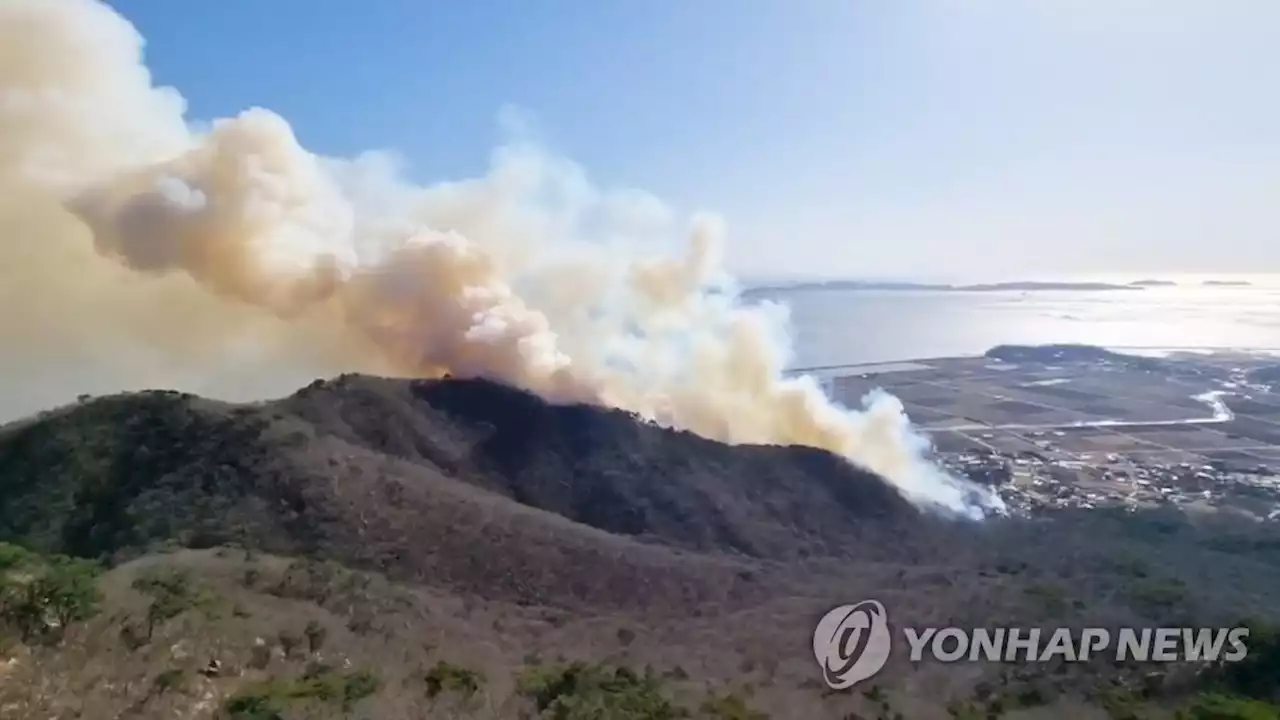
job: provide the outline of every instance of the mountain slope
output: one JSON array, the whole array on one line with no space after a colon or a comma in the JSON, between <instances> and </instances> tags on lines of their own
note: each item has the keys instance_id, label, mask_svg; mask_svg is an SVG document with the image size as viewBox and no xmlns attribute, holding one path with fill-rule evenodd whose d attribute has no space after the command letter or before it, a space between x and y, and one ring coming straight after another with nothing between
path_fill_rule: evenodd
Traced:
<instances>
[{"instance_id":1,"label":"mountain slope","mask_svg":"<svg viewBox=\"0 0 1280 720\"><path fill-rule=\"evenodd\" d=\"M920 522L919 514L882 480L822 451L800 448L733 448L689 434L638 423L624 413L599 408L552 406L529 394L483 381L406 381L347 376L331 382L319 382L286 399L254 406L231 406L177 393L153 392L96 399L10 429L0 439L0 539L17 539L41 549L90 557L135 552L165 541L196 548L237 542L285 554L317 554L408 578L426 578L469 592L528 601L681 607L744 594L741 563L724 555L777 560L856 549L869 531L885 536L896 524Z\"/></svg>"},{"instance_id":2,"label":"mountain slope","mask_svg":"<svg viewBox=\"0 0 1280 720\"><path fill-rule=\"evenodd\" d=\"M617 534L648 537L699 549L731 549L755 556L788 556L807 546L850 536L861 522L915 521L919 514L882 480L824 451L799 447L728 446L688 433L643 424L623 411L585 406L553 406L529 394L485 381L396 381L348 375L335 383L314 386L281 403L322 432L406 460L439 468L442 472L530 505Z\"/></svg>"},{"instance_id":3,"label":"mountain slope","mask_svg":"<svg viewBox=\"0 0 1280 720\"><path fill-rule=\"evenodd\" d=\"M0 542L108 560L103 611L67 630L49 627L55 644L21 643L6 660L6 617L0 616L0 716L211 717L239 702L263 711L235 718L350 717L324 698L368 668L387 684L361 701L369 717L423 717L426 666L460 662L487 675L493 696L528 705L514 684L517 674L554 656L670 674L680 693L753 692L752 703L780 718L946 718L953 702L984 718L1002 703L1038 698L1020 717L1105 717L1102 708L1155 713L1193 701L1201 668L1178 666L1159 670L1160 692L1133 695L1152 672L1148 666L908 663L899 655L877 679L893 704L857 694L823 692L810 647L814 621L835 604L878 598L900 625L919 627L1228 626L1244 615L1275 622L1280 594L1280 535L1275 524L1161 512L1066 512L1032 521L946 522L919 513L881 480L828 454L804 448L730 447L600 408L551 406L525 393L481 381L408 381L344 375L271 402L236 406L167 391L94 398L0 429ZM138 581L155 567L188 573L203 589L159 618L155 636L140 642L138 626L151 627L153 610L140 595L168 585ZM334 642L326 651L288 655L311 620L329 628ZM302 715L270 714L298 693L314 705ZM659 700L615 677L609 686L648 704ZM441 717L518 717L483 707ZM273 658L258 667L264 636ZM206 589L223 610L208 613ZM213 658L226 666L215 674L204 672ZM730 707L719 719L750 717ZM177 673L190 685L174 692Z\"/></svg>"}]
</instances>

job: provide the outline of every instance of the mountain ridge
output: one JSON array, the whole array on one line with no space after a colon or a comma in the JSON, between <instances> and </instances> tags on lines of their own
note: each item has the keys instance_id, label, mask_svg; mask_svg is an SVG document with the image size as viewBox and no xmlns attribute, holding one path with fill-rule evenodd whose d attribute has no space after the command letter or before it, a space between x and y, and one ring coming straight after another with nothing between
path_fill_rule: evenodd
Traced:
<instances>
[{"instance_id":1,"label":"mountain ridge","mask_svg":"<svg viewBox=\"0 0 1280 720\"><path fill-rule=\"evenodd\" d=\"M650 603L649 599L609 590L609 579L571 578L575 568L602 566L641 585L636 572L699 588L694 596L720 592L702 580L708 553L779 561L834 551L833 543L857 547L862 522L881 528L920 521L920 513L883 480L826 452L809 448L731 447L687 433L638 422L622 411L586 406L553 406L523 391L479 380L408 381L350 375L313 384L283 399L250 405L219 403L180 393L154 392L98 398L0 434L0 498L0 539L21 540L44 550L89 557L133 552L169 538L192 548L246 542L278 554L319 554L404 577L441 577L461 590L533 602ZM481 567L467 559L472 553L488 557ZM677 551L701 552L695 562Z\"/></svg>"}]
</instances>

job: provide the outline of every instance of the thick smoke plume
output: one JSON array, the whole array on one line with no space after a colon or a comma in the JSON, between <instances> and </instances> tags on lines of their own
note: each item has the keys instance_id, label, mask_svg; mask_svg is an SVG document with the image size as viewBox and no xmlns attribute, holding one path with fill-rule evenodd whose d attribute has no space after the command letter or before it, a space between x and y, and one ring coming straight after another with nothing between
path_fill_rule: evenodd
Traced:
<instances>
[{"instance_id":1,"label":"thick smoke plume","mask_svg":"<svg viewBox=\"0 0 1280 720\"><path fill-rule=\"evenodd\" d=\"M737 301L720 265L724 230L717 218L699 215L683 223L664 204L640 192L599 192L574 166L518 141L498 151L486 177L420 188L401 180L389 158L375 153L349 160L320 157L301 148L286 120L262 108L196 127L186 121L183 98L174 90L154 87L142 57L142 40L127 21L96 0L0 0L0 331L4 346L0 401L5 415L18 415L77 394L166 384L233 398L277 393L320 374L353 371L426 377L444 374L493 378L528 389L551 400L602 403L731 443L806 444L832 450L886 477L913 501L973 515L999 503L921 459L926 447L891 396L872 398L861 413L831 404L812 380L784 378L788 355L782 309Z\"/></svg>"}]
</instances>

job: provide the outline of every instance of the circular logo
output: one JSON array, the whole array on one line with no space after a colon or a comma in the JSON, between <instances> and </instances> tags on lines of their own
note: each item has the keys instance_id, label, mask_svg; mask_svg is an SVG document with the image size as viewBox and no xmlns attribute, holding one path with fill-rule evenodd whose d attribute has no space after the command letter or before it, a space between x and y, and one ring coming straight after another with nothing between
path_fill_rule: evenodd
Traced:
<instances>
[{"instance_id":1,"label":"circular logo","mask_svg":"<svg viewBox=\"0 0 1280 720\"><path fill-rule=\"evenodd\" d=\"M819 622L814 632L813 645L815 657L822 669L825 682L833 689L845 689L876 674L887 662L892 645L884 606L876 600L866 600L856 604L839 606L828 612Z\"/></svg>"}]
</instances>

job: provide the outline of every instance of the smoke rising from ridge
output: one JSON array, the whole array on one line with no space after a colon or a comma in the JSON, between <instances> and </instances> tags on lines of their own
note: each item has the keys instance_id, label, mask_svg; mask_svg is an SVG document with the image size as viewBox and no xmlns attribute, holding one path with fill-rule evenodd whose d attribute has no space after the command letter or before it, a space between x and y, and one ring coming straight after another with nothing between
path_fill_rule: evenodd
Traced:
<instances>
[{"instance_id":1,"label":"smoke rising from ridge","mask_svg":"<svg viewBox=\"0 0 1280 720\"><path fill-rule=\"evenodd\" d=\"M142 41L130 23L96 0L0 0L0 296L5 368L0 400L14 415L73 394L166 384L233 398L285 390L318 374L352 371L425 377L448 373L506 381L554 400L605 404L731 443L804 444L832 450L886 477L912 501L974 516L1000 506L998 499L922 460L927 443L913 432L898 400L879 393L858 413L831 404L811 378L784 378L789 356L783 307L739 302L720 265L725 229L714 216L699 215L682 222L663 203L641 192L601 192L573 165L519 141L497 151L487 176L418 188L399 179L393 162L378 153L347 160L316 156L300 146L286 120L257 108L197 129L188 124L180 94L153 86L141 54ZM635 252L638 247L673 250L652 255Z\"/></svg>"}]
</instances>

